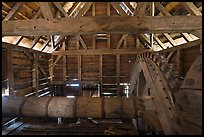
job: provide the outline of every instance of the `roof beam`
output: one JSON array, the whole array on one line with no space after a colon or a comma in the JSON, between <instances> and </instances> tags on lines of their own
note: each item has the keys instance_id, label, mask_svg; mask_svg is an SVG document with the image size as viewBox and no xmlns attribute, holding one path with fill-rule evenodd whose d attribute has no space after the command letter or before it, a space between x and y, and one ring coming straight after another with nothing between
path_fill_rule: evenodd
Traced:
<instances>
[{"instance_id":1,"label":"roof beam","mask_svg":"<svg viewBox=\"0 0 204 137\"><path fill-rule=\"evenodd\" d=\"M63 55L61 56L66 55L93 55L108 54L113 54L111 55L118 54L135 54L151 51L153 50L147 49L141 49L135 48L133 49L93 49L77 50L71 50L61 51L63 50L59 51L55 51L51 54L56 55Z\"/></svg>"},{"instance_id":2,"label":"roof beam","mask_svg":"<svg viewBox=\"0 0 204 137\"><path fill-rule=\"evenodd\" d=\"M117 2L110 2L110 3L116 11L118 11L120 15L127 16L128 16L125 11L121 8Z\"/></svg>"},{"instance_id":3,"label":"roof beam","mask_svg":"<svg viewBox=\"0 0 204 137\"><path fill-rule=\"evenodd\" d=\"M37 43L41 37L42 36L39 36L35 37L35 38L32 42L31 46L30 47L31 49L34 48L34 47Z\"/></svg>"},{"instance_id":4,"label":"roof beam","mask_svg":"<svg viewBox=\"0 0 204 137\"><path fill-rule=\"evenodd\" d=\"M171 16L171 15L160 2L155 2L155 5L158 10L164 15L167 16Z\"/></svg>"},{"instance_id":5,"label":"roof beam","mask_svg":"<svg viewBox=\"0 0 204 137\"><path fill-rule=\"evenodd\" d=\"M161 13L166 16L172 16L166 8L159 2L155 2L155 6L159 9L157 10L160 10ZM182 36L188 41L190 41L188 37L190 36L186 33L181 33ZM170 36L167 36L170 35L166 33L163 35L167 35L165 37L169 40L169 42L173 45L172 41L173 43L173 41L167 38L170 38ZM199 36L200 39L200 33L198 34ZM184 3L186 2L181 2Z\"/></svg>"},{"instance_id":6,"label":"roof beam","mask_svg":"<svg viewBox=\"0 0 204 137\"><path fill-rule=\"evenodd\" d=\"M136 16L144 16L146 11L146 9L148 2L138 2L137 5L136 9L133 11L133 15Z\"/></svg>"},{"instance_id":7,"label":"roof beam","mask_svg":"<svg viewBox=\"0 0 204 137\"><path fill-rule=\"evenodd\" d=\"M51 39L51 37L48 37L48 38L44 43L42 46L41 51L43 51L49 43Z\"/></svg>"},{"instance_id":8,"label":"roof beam","mask_svg":"<svg viewBox=\"0 0 204 137\"><path fill-rule=\"evenodd\" d=\"M166 38L172 45L172 46L176 46L177 44L171 37L168 33L163 33L163 34Z\"/></svg>"},{"instance_id":9,"label":"roof beam","mask_svg":"<svg viewBox=\"0 0 204 137\"><path fill-rule=\"evenodd\" d=\"M185 8L191 15L202 16L202 14L199 10L193 3L194 2L181 2L182 4Z\"/></svg>"},{"instance_id":10,"label":"roof beam","mask_svg":"<svg viewBox=\"0 0 204 137\"><path fill-rule=\"evenodd\" d=\"M144 33L172 33L189 32L202 29L202 16L173 16L169 17L163 16L162 17L158 16L143 16L145 17L126 16L120 17L122 16L111 16L103 17L97 16L95 17L71 18L55 19L57 18L49 19L50 20L44 19L18 20L6 21L2 21L2 35L12 36L19 35L25 36L46 35L68 35L85 34L108 33L127 33L131 34Z\"/></svg>"},{"instance_id":11,"label":"roof beam","mask_svg":"<svg viewBox=\"0 0 204 137\"><path fill-rule=\"evenodd\" d=\"M53 18L53 13L51 7L48 2L38 2L38 3L43 14L44 18Z\"/></svg>"},{"instance_id":12,"label":"roof beam","mask_svg":"<svg viewBox=\"0 0 204 137\"><path fill-rule=\"evenodd\" d=\"M165 49L157 52L161 53L170 52L175 51L181 49L183 49L191 47L200 46L198 45L202 44L202 40L197 40L193 41L182 44L181 45L170 48Z\"/></svg>"},{"instance_id":13,"label":"roof beam","mask_svg":"<svg viewBox=\"0 0 204 137\"><path fill-rule=\"evenodd\" d=\"M80 17L85 14L86 14L86 13L89 9L93 3L94 2L89 2L85 3L85 4L82 8L82 10L81 8L79 12L76 16L75 14L75 17ZM65 34L66 35L62 35L57 39L56 46L57 47L59 45L62 40L64 40L64 37L67 35ZM72 12L73 13L72 11L69 16L72 16ZM77 8L74 8L75 11ZM80 4L82 3L79 3L76 5Z\"/></svg>"},{"instance_id":14,"label":"roof beam","mask_svg":"<svg viewBox=\"0 0 204 137\"><path fill-rule=\"evenodd\" d=\"M84 15L85 13L86 15L86 13L89 9L93 3L94 2L86 2L84 6L83 6L81 10L80 8L80 12L74 17L80 17Z\"/></svg>"},{"instance_id":15,"label":"roof beam","mask_svg":"<svg viewBox=\"0 0 204 137\"><path fill-rule=\"evenodd\" d=\"M64 17L68 17L68 15L62 6L61 6L60 2L54 2L55 5L63 15Z\"/></svg>"},{"instance_id":16,"label":"roof beam","mask_svg":"<svg viewBox=\"0 0 204 137\"><path fill-rule=\"evenodd\" d=\"M164 49L164 45L156 35L153 36L153 37L158 44L162 49L163 50Z\"/></svg>"},{"instance_id":17,"label":"roof beam","mask_svg":"<svg viewBox=\"0 0 204 137\"><path fill-rule=\"evenodd\" d=\"M12 43L12 44L17 45L20 43L23 38L23 36L18 36Z\"/></svg>"},{"instance_id":18,"label":"roof beam","mask_svg":"<svg viewBox=\"0 0 204 137\"><path fill-rule=\"evenodd\" d=\"M24 2L17 2L15 6L10 10L8 14L4 19L3 21L7 21L11 19L14 19L15 15L18 13L19 9L23 6Z\"/></svg>"}]
</instances>

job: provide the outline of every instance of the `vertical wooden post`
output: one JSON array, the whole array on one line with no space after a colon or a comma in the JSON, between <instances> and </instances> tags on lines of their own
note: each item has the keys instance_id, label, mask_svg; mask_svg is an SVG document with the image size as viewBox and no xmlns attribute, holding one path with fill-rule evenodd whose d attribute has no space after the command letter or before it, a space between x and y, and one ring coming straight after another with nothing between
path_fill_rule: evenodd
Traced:
<instances>
[{"instance_id":1,"label":"vertical wooden post","mask_svg":"<svg viewBox=\"0 0 204 137\"><path fill-rule=\"evenodd\" d=\"M83 56L79 55L78 56L78 80L81 81L81 57Z\"/></svg>"},{"instance_id":2,"label":"vertical wooden post","mask_svg":"<svg viewBox=\"0 0 204 137\"><path fill-rule=\"evenodd\" d=\"M14 93L14 78L13 74L14 76L13 71L13 48L11 47L9 47L7 51L7 85L8 93L6 93L4 94L13 95Z\"/></svg>"},{"instance_id":3,"label":"vertical wooden post","mask_svg":"<svg viewBox=\"0 0 204 137\"><path fill-rule=\"evenodd\" d=\"M93 2L92 7L92 16L95 16L95 2Z\"/></svg>"},{"instance_id":4,"label":"vertical wooden post","mask_svg":"<svg viewBox=\"0 0 204 137\"><path fill-rule=\"evenodd\" d=\"M79 39L76 35L75 37L77 42L77 46L76 44L77 48L78 51L80 46Z\"/></svg>"},{"instance_id":5,"label":"vertical wooden post","mask_svg":"<svg viewBox=\"0 0 204 137\"><path fill-rule=\"evenodd\" d=\"M39 84L39 77L38 72L39 74L38 67L38 54L34 54L34 82L35 92L36 94L34 95L38 96Z\"/></svg>"},{"instance_id":6,"label":"vertical wooden post","mask_svg":"<svg viewBox=\"0 0 204 137\"><path fill-rule=\"evenodd\" d=\"M54 69L53 71L54 68L53 63L54 59L54 55L52 53L51 55L51 59L49 61L49 67L50 81L50 86L52 96L54 93L53 80L53 73Z\"/></svg>"},{"instance_id":7,"label":"vertical wooden post","mask_svg":"<svg viewBox=\"0 0 204 137\"><path fill-rule=\"evenodd\" d=\"M116 78L117 84L117 94L116 92L117 96L120 96L120 54L117 54L116 57L116 76L117 80Z\"/></svg>"},{"instance_id":8,"label":"vertical wooden post","mask_svg":"<svg viewBox=\"0 0 204 137\"><path fill-rule=\"evenodd\" d=\"M179 50L177 50L177 66L179 77L183 77L184 76L183 71L183 57L182 52L179 48Z\"/></svg>"},{"instance_id":9,"label":"vertical wooden post","mask_svg":"<svg viewBox=\"0 0 204 137\"><path fill-rule=\"evenodd\" d=\"M96 39L97 35L95 34L92 35L92 39L93 49L97 48L96 47ZM95 2L93 2L92 7L92 16L95 16Z\"/></svg>"},{"instance_id":10,"label":"vertical wooden post","mask_svg":"<svg viewBox=\"0 0 204 137\"><path fill-rule=\"evenodd\" d=\"M96 39L97 35L95 33L93 36L92 34L92 38L93 42L92 40L93 48L94 49L96 49Z\"/></svg>"},{"instance_id":11,"label":"vertical wooden post","mask_svg":"<svg viewBox=\"0 0 204 137\"><path fill-rule=\"evenodd\" d=\"M110 2L107 2L107 15L110 16Z\"/></svg>"},{"instance_id":12,"label":"vertical wooden post","mask_svg":"<svg viewBox=\"0 0 204 137\"><path fill-rule=\"evenodd\" d=\"M109 49L111 45L110 44L110 34L107 34L107 46ZM110 16L110 2L107 2L107 16Z\"/></svg>"},{"instance_id":13,"label":"vertical wooden post","mask_svg":"<svg viewBox=\"0 0 204 137\"><path fill-rule=\"evenodd\" d=\"M100 93L98 94L100 94L99 98L101 96L102 92L103 81L102 80L102 73L103 67L102 69L103 63L103 56L101 53L99 56L99 74L100 88Z\"/></svg>"},{"instance_id":14,"label":"vertical wooden post","mask_svg":"<svg viewBox=\"0 0 204 137\"><path fill-rule=\"evenodd\" d=\"M52 86L53 82L53 73L54 65L53 67L54 64L53 63L54 59L54 55L51 55L51 59L49 61L49 65L50 69L49 67L50 77L50 83Z\"/></svg>"},{"instance_id":15,"label":"vertical wooden post","mask_svg":"<svg viewBox=\"0 0 204 137\"><path fill-rule=\"evenodd\" d=\"M107 47L110 48L110 34L107 34Z\"/></svg>"},{"instance_id":16,"label":"vertical wooden post","mask_svg":"<svg viewBox=\"0 0 204 137\"><path fill-rule=\"evenodd\" d=\"M63 61L62 59L63 63L63 80L65 83L66 79L66 55L63 55L63 59L62 57ZM65 51L65 46L66 46L64 41L63 43L62 50Z\"/></svg>"},{"instance_id":17,"label":"vertical wooden post","mask_svg":"<svg viewBox=\"0 0 204 137\"><path fill-rule=\"evenodd\" d=\"M136 44L135 42L136 46L136 48L139 48L140 46L140 42L139 37L140 36L136 35L135 40Z\"/></svg>"}]
</instances>

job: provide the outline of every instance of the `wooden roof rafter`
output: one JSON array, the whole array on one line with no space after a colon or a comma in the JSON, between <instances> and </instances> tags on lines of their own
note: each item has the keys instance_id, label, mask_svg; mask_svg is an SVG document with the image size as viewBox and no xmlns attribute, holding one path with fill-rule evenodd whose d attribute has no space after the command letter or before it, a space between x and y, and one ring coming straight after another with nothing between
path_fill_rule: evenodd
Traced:
<instances>
[{"instance_id":1,"label":"wooden roof rafter","mask_svg":"<svg viewBox=\"0 0 204 137\"><path fill-rule=\"evenodd\" d=\"M169 6L167 5L174 4L174 3L170 3L165 6L167 7L165 7L159 2L155 2L155 4L156 8L161 12L157 15L172 16L169 12L169 10L171 10L173 6ZM168 33L164 33L166 34L163 34L166 38L171 44L173 46L175 46L175 43L171 37ZM190 41L192 41L191 37L187 34L189 33L181 33L181 34L185 40ZM175 7L176 6L179 6L177 5L181 3L179 3L175 3ZM185 2L180 2L183 3Z\"/></svg>"},{"instance_id":2,"label":"wooden roof rafter","mask_svg":"<svg viewBox=\"0 0 204 137\"><path fill-rule=\"evenodd\" d=\"M4 18L4 20L6 20L10 19L15 18L15 16L18 12L21 7L26 5L24 4L26 3L21 2L19 3L18 3L12 8L14 9L11 9L7 16L9 18ZM25 36L19 36L21 37L17 37L15 41L14 40L13 44L18 45L24 37ZM38 44L37 43L40 38L39 36L37 37L36 37L32 43L31 47L30 45L31 49L36 45L34 44ZM40 16L41 12L40 8L33 16L32 19L36 19ZM30 19L26 17L25 17L25 19Z\"/></svg>"},{"instance_id":3,"label":"wooden roof rafter","mask_svg":"<svg viewBox=\"0 0 204 137\"><path fill-rule=\"evenodd\" d=\"M6 21L14 19L15 15L18 13L19 9L23 6L24 2L18 2L20 3L16 3L14 7L10 10L8 14L4 19L3 21Z\"/></svg>"},{"instance_id":4,"label":"wooden roof rafter","mask_svg":"<svg viewBox=\"0 0 204 137\"><path fill-rule=\"evenodd\" d=\"M94 2L88 2L84 4L83 7L81 7L78 13L79 14L73 14L74 12L75 11L71 11L70 15L67 16L69 17L73 17L71 16L76 17L80 17L84 15L85 13L86 15L86 13L90 8L93 3ZM60 36L59 36L55 43L55 47L56 46L53 50L54 51L57 49L59 44L63 42L66 35L62 35ZM72 9L75 10L77 10L77 8ZM81 3L78 3L79 6ZM84 44L83 41L82 43ZM76 37L78 37L77 35Z\"/></svg>"}]
</instances>

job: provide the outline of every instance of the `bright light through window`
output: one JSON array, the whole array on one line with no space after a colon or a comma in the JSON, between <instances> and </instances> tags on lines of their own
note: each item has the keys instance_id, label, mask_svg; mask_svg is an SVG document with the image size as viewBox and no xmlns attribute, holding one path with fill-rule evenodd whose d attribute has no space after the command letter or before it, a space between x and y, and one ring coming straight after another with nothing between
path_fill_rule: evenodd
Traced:
<instances>
[{"instance_id":1,"label":"bright light through window","mask_svg":"<svg viewBox=\"0 0 204 137\"><path fill-rule=\"evenodd\" d=\"M65 96L68 98L75 98L75 96Z\"/></svg>"},{"instance_id":2,"label":"bright light through window","mask_svg":"<svg viewBox=\"0 0 204 137\"><path fill-rule=\"evenodd\" d=\"M79 84L67 84L67 86L75 87L79 87Z\"/></svg>"}]
</instances>

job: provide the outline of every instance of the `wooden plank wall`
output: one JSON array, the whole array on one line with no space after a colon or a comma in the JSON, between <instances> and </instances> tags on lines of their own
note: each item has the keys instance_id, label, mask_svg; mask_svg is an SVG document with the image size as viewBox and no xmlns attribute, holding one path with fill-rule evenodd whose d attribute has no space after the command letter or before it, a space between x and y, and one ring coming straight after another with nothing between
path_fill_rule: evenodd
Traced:
<instances>
[{"instance_id":1,"label":"wooden plank wall","mask_svg":"<svg viewBox=\"0 0 204 137\"><path fill-rule=\"evenodd\" d=\"M31 95L32 95L31 93L35 94L35 90L33 87L33 78L32 74L34 70L34 61L26 55L23 51L19 51L15 49L12 53L13 65L14 86L14 91L15 95L22 95L22 96L30 94ZM39 70L38 69L39 74L38 72L39 82L38 80L39 88L39 95L49 91L49 84L44 74ZM47 76L49 75L48 70L49 70L48 65L48 63L50 56L49 54L42 54L38 56L39 60L39 64L44 70L47 74ZM4 78L4 81L7 74L7 73L4 68L6 67L6 65L1 65L3 66L2 75L3 73L2 81ZM3 52L2 56L4 56L4 52L7 52L8 49L7 49ZM5 62L6 57L5 59L2 59L2 62ZM32 53L30 53L26 52L30 55L33 56Z\"/></svg>"},{"instance_id":2,"label":"wooden plank wall","mask_svg":"<svg viewBox=\"0 0 204 137\"><path fill-rule=\"evenodd\" d=\"M110 92L116 95L117 89L117 55L113 53L114 54L108 55L103 55L103 52L98 55L81 55L81 63L77 56L66 55L66 72L67 80L80 79L83 81L91 81L98 82L102 84L102 92ZM80 35L83 40L85 44L87 49L105 49L109 48L112 49L116 49L118 43L123 35L121 34L110 34L110 46L108 43L109 38L108 37L109 34L102 38L91 35ZM118 80L119 84L122 83L129 83L130 76L130 72L134 62L136 55L130 55L119 55L120 63L118 64L119 68L119 76ZM108 2L95 2L95 8L93 8L93 4L84 16L93 16L91 15L100 16L107 16L109 11L111 15L120 16L110 4L110 8L108 8ZM66 46L65 50L85 50L81 43L76 36L67 36L65 40L65 44ZM120 46L120 49L129 49L136 48L136 35L127 35L127 36ZM54 81L63 81L63 77L62 58L58 62L54 69ZM119 86L121 91L124 91L124 86ZM102 62L100 66L100 56L102 56ZM57 56L54 56L54 60L56 60ZM99 73L102 71L102 74Z\"/></svg>"}]
</instances>

